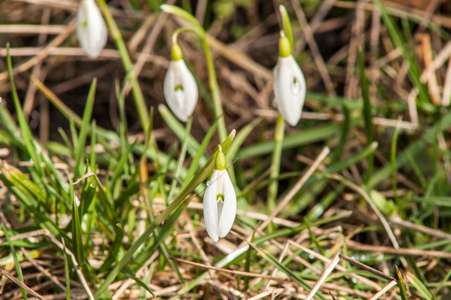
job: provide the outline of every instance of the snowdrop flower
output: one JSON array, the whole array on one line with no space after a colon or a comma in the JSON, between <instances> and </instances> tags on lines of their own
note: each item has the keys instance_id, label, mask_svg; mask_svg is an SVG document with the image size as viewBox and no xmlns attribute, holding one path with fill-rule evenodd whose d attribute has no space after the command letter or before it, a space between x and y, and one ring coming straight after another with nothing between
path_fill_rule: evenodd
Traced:
<instances>
[{"instance_id":1,"label":"snowdrop flower","mask_svg":"<svg viewBox=\"0 0 451 300\"><path fill-rule=\"evenodd\" d=\"M291 53L291 46L288 38L282 35L279 42L279 56L277 64L274 70L274 89L275 99L279 111L287 122L292 126L295 126L300 120L306 92L306 86L305 79L301 70Z\"/></svg>"},{"instance_id":2,"label":"snowdrop flower","mask_svg":"<svg viewBox=\"0 0 451 300\"><path fill-rule=\"evenodd\" d=\"M207 188L205 192L203 201L204 209L203 209L206 228L208 234L213 241L217 242L219 237L221 238L225 237L233 225L236 213L236 194L232 183L226 169L224 153L219 145L219 152L217 155L215 168L212 173L211 179L207 184Z\"/></svg>"},{"instance_id":3,"label":"snowdrop flower","mask_svg":"<svg viewBox=\"0 0 451 300\"><path fill-rule=\"evenodd\" d=\"M164 80L164 96L169 107L179 120L186 122L193 112L198 100L198 89L194 78L188 69L183 59L181 50L178 44L174 44L171 51L171 61Z\"/></svg>"},{"instance_id":4,"label":"snowdrop flower","mask_svg":"<svg viewBox=\"0 0 451 300\"><path fill-rule=\"evenodd\" d=\"M99 9L93 0L82 0L78 11L77 20L77 35L81 46L89 58L93 59L97 58L104 47L106 43L108 34L107 33L107 29L103 18Z\"/></svg>"}]
</instances>

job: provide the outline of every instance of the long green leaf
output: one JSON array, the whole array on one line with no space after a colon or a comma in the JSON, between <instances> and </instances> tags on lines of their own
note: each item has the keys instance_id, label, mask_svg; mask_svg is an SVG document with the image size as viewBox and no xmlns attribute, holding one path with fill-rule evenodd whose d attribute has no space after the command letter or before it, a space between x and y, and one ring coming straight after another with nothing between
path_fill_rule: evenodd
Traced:
<instances>
[{"instance_id":1,"label":"long green leaf","mask_svg":"<svg viewBox=\"0 0 451 300\"><path fill-rule=\"evenodd\" d=\"M140 279L138 278L133 270L126 266L124 266L123 270L122 268L122 273L128 277L134 280L138 285L142 287L150 293L155 297L157 297L156 296L152 290Z\"/></svg>"},{"instance_id":2,"label":"long green leaf","mask_svg":"<svg viewBox=\"0 0 451 300\"><path fill-rule=\"evenodd\" d=\"M77 180L82 173L84 168L84 164L82 163L84 158L85 150L86 145L85 145L90 125L90 121L92 114L94 104L96 85L96 79L94 79L89 90L87 99L83 115L82 123L78 139L78 143L77 148L75 151L75 161L74 176L74 180Z\"/></svg>"},{"instance_id":3,"label":"long green leaf","mask_svg":"<svg viewBox=\"0 0 451 300\"><path fill-rule=\"evenodd\" d=\"M420 279L419 279L414 275L412 273L408 273L407 276L410 282L426 299L430 300L434 300L434 297L428 288L422 283Z\"/></svg>"},{"instance_id":4,"label":"long green leaf","mask_svg":"<svg viewBox=\"0 0 451 300\"><path fill-rule=\"evenodd\" d=\"M340 127L334 124L331 125L321 126L308 129L302 131L294 134L285 136L282 145L283 150L295 148L299 147L303 145L308 145L328 138L336 134L340 131ZM263 155L269 154L273 152L274 146L274 140L246 147L241 149L237 154L241 159Z\"/></svg>"},{"instance_id":5,"label":"long green leaf","mask_svg":"<svg viewBox=\"0 0 451 300\"><path fill-rule=\"evenodd\" d=\"M37 150L33 141L33 137L27 121L23 112L17 92L15 86L13 74L12 67L11 57L9 51L9 42L6 46L7 50L7 65L10 83L13 101L14 105L17 115L19 124L27 151L32 160L34 164L35 169L42 178L44 177L44 172L41 165L41 161L37 152Z\"/></svg>"},{"instance_id":6,"label":"long green leaf","mask_svg":"<svg viewBox=\"0 0 451 300\"><path fill-rule=\"evenodd\" d=\"M8 243L10 248L11 253L13 257L15 268L18 278L20 282L24 283L24 280L22 270L20 266L20 263L17 256L15 249L10 240L10 234L9 229L5 227L1 224L0 227L5 234ZM26 291L22 288L21 289L22 295L24 300L27 300L27 295Z\"/></svg>"},{"instance_id":7,"label":"long green leaf","mask_svg":"<svg viewBox=\"0 0 451 300\"><path fill-rule=\"evenodd\" d=\"M365 65L363 55L360 50L358 51L360 71L361 85L362 96L364 104L363 107L363 112L366 130L367 144L371 144L374 140L374 130L372 120L372 106L371 104L367 77L365 71ZM371 177L374 163L374 156L372 153L367 156L367 168L365 176L365 183L368 183Z\"/></svg>"},{"instance_id":8,"label":"long green leaf","mask_svg":"<svg viewBox=\"0 0 451 300\"><path fill-rule=\"evenodd\" d=\"M396 267L396 274L398 279L398 283L397 284L399 288L400 292L400 293L402 300L408 300L406 293L406 289L402 274L400 270L399 270L397 266Z\"/></svg>"}]
</instances>

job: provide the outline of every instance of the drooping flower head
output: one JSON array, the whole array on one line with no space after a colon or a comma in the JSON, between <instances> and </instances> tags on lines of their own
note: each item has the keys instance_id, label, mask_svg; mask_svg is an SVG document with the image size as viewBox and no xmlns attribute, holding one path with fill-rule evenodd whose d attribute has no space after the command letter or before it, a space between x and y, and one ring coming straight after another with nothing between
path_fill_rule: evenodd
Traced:
<instances>
[{"instance_id":1,"label":"drooping flower head","mask_svg":"<svg viewBox=\"0 0 451 300\"><path fill-rule=\"evenodd\" d=\"M174 44L171 50L171 61L164 80L164 97L169 107L179 120L186 122L193 112L198 100L198 90L197 85L193 76L187 67L183 59L182 52L178 44Z\"/></svg>"},{"instance_id":2,"label":"drooping flower head","mask_svg":"<svg viewBox=\"0 0 451 300\"><path fill-rule=\"evenodd\" d=\"M78 11L77 20L77 35L81 46L89 58L93 59L97 58L104 47L106 43L108 34L107 33L107 29L103 18L99 9L93 0L82 0Z\"/></svg>"},{"instance_id":3,"label":"drooping flower head","mask_svg":"<svg viewBox=\"0 0 451 300\"><path fill-rule=\"evenodd\" d=\"M275 99L279 111L287 122L292 126L295 126L300 120L305 98L306 90L306 85L304 76L299 66L292 55L291 50L292 49L289 39L282 34L282 35L279 41L279 56L277 64L274 70L274 89Z\"/></svg>"},{"instance_id":4,"label":"drooping flower head","mask_svg":"<svg viewBox=\"0 0 451 300\"><path fill-rule=\"evenodd\" d=\"M220 146L219 147L219 152L216 157L215 168L212 173L211 179L207 184L207 188L205 192L203 201L204 209L203 209L206 228L208 234L213 241L217 242L219 238L222 238L226 236L232 227L236 213L236 194L232 183L226 169L225 157Z\"/></svg>"}]
</instances>

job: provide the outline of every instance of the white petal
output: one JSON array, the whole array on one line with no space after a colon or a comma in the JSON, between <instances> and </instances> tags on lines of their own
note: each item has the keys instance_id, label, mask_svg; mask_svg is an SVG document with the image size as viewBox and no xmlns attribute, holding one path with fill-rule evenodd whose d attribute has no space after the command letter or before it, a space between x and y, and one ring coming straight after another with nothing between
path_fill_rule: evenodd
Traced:
<instances>
[{"instance_id":1,"label":"white petal","mask_svg":"<svg viewBox=\"0 0 451 300\"><path fill-rule=\"evenodd\" d=\"M306 88L305 79L301 70L291 54L289 57L279 57L278 62L274 70L274 88L275 98L279 111L287 122L292 126L294 126L298 123L300 119L305 98Z\"/></svg>"},{"instance_id":2,"label":"white petal","mask_svg":"<svg viewBox=\"0 0 451 300\"><path fill-rule=\"evenodd\" d=\"M175 61L171 61L164 81L164 96L169 107L179 120L186 122L191 114L192 114L197 103L198 97L198 92L197 85L193 76L182 59ZM177 88L181 87L181 89Z\"/></svg>"},{"instance_id":3,"label":"white petal","mask_svg":"<svg viewBox=\"0 0 451 300\"><path fill-rule=\"evenodd\" d=\"M207 188L204 194L203 203L203 210L206 228L208 234L213 241L217 242L219 237L218 234L218 223L219 225L218 216L218 211L216 199L217 191L217 180L218 170L213 170L210 182L207 184Z\"/></svg>"},{"instance_id":4,"label":"white petal","mask_svg":"<svg viewBox=\"0 0 451 300\"><path fill-rule=\"evenodd\" d=\"M98 56L105 45L107 40L107 31L105 23L99 9L93 0L82 0L78 11L77 20L77 33L80 44L88 57L93 59L98 57Z\"/></svg>"},{"instance_id":5,"label":"white petal","mask_svg":"<svg viewBox=\"0 0 451 300\"><path fill-rule=\"evenodd\" d=\"M236 202L236 195L235 190L228 174L226 170L222 170L225 171L221 175L223 179L224 187L224 203L222 209L221 215L219 217L219 226L218 235L222 238L226 236L232 227L235 219L237 203Z\"/></svg>"}]
</instances>

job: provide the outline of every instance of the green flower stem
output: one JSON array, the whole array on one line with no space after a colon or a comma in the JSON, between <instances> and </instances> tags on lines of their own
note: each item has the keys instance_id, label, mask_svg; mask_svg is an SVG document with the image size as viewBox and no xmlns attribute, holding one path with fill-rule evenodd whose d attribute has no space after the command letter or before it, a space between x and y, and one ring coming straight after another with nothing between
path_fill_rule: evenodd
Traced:
<instances>
[{"instance_id":1,"label":"green flower stem","mask_svg":"<svg viewBox=\"0 0 451 300\"><path fill-rule=\"evenodd\" d=\"M199 171L188 184L169 205L164 211L157 216L153 222L131 246L118 263L114 267L108 275L106 279L95 293L95 298L98 299L106 291L108 287L114 280L124 266L128 263L135 253L162 222L183 203L191 200L194 196L188 197L191 192L201 183L203 182L212 171L215 165L215 160L219 151L216 150L205 165ZM221 145L223 152L227 151L235 136L236 133L234 129Z\"/></svg>"},{"instance_id":2,"label":"green flower stem","mask_svg":"<svg viewBox=\"0 0 451 300\"><path fill-rule=\"evenodd\" d=\"M173 35L172 36L172 40L173 44L177 44L177 39L179 34L184 31L188 31L193 33L197 35L199 34L197 30L193 29L194 28L181 27L174 31Z\"/></svg>"},{"instance_id":3,"label":"green flower stem","mask_svg":"<svg viewBox=\"0 0 451 300\"><path fill-rule=\"evenodd\" d=\"M219 91L216 74L215 72L214 65L209 46L207 40L205 33L202 39L202 45L203 45L206 58L207 66L209 77L209 82L210 88L212 95L213 105L216 118L219 119L218 126L218 131L220 140L224 140L227 136L227 132L221 103L220 98Z\"/></svg>"},{"instance_id":4,"label":"green flower stem","mask_svg":"<svg viewBox=\"0 0 451 300\"><path fill-rule=\"evenodd\" d=\"M119 29L114 19L109 11L105 0L98 0L107 24L110 30L111 35L116 43L116 46L120 54L121 58L126 74L126 78L131 82L132 88L132 92L135 103L141 123L142 128L146 128L146 127L149 122L149 117L147 111L146 105L144 99L137 77L133 73L133 65L130 58L125 44L123 40Z\"/></svg>"},{"instance_id":5,"label":"green flower stem","mask_svg":"<svg viewBox=\"0 0 451 300\"><path fill-rule=\"evenodd\" d=\"M283 116L280 113L278 116L274 137L274 148L271 165L271 172L270 176L271 182L268 188L268 194L267 201L268 213L271 214L275 210L276 206L276 202L278 190L278 179L280 171L280 166L282 150L282 145L284 137L285 124Z\"/></svg>"},{"instance_id":6,"label":"green flower stem","mask_svg":"<svg viewBox=\"0 0 451 300\"><path fill-rule=\"evenodd\" d=\"M221 103L220 98L217 80L213 61L209 46L208 45L208 41L206 33L202 26L198 22L196 18L184 10L176 6L164 4L161 7L164 12L176 15L184 19L188 22L194 27L193 32L197 34L201 40L202 46L204 48L205 56L207 64L207 69L209 76L209 84L212 95L213 105L215 116L218 120L218 132L220 140L224 140L227 136L227 132Z\"/></svg>"}]
</instances>

